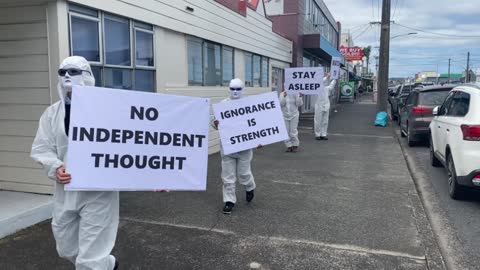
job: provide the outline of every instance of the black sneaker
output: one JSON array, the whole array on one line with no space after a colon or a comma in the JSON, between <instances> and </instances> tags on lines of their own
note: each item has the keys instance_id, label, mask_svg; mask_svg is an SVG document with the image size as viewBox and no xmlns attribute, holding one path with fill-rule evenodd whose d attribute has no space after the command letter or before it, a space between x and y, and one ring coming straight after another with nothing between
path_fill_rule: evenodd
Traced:
<instances>
[{"instance_id":1,"label":"black sneaker","mask_svg":"<svg viewBox=\"0 0 480 270\"><path fill-rule=\"evenodd\" d=\"M292 151L290 151L296 153L298 149L298 147L297 146L293 146L292 149Z\"/></svg>"},{"instance_id":2,"label":"black sneaker","mask_svg":"<svg viewBox=\"0 0 480 270\"><path fill-rule=\"evenodd\" d=\"M224 207L223 209L223 213L226 214L231 214L232 210L234 206L234 203L230 202L226 202Z\"/></svg>"},{"instance_id":3,"label":"black sneaker","mask_svg":"<svg viewBox=\"0 0 480 270\"><path fill-rule=\"evenodd\" d=\"M113 269L113 270L117 270L119 266L119 264L118 260L115 261L115 265Z\"/></svg>"},{"instance_id":4,"label":"black sneaker","mask_svg":"<svg viewBox=\"0 0 480 270\"><path fill-rule=\"evenodd\" d=\"M252 191L247 191L246 194L246 198L247 202L251 202L253 200L254 196L254 190L250 190Z\"/></svg>"},{"instance_id":5,"label":"black sneaker","mask_svg":"<svg viewBox=\"0 0 480 270\"><path fill-rule=\"evenodd\" d=\"M320 140L328 140L328 137L324 136L320 138L322 139Z\"/></svg>"},{"instance_id":6,"label":"black sneaker","mask_svg":"<svg viewBox=\"0 0 480 270\"><path fill-rule=\"evenodd\" d=\"M322 137L315 137L316 140L322 140Z\"/></svg>"}]
</instances>

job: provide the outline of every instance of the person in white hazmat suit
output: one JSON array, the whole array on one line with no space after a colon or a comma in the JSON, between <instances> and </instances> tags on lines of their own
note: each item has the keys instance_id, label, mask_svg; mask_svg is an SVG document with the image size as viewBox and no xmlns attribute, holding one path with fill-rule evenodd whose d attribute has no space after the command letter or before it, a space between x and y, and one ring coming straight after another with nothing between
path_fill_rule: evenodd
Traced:
<instances>
[{"instance_id":1,"label":"person in white hazmat suit","mask_svg":"<svg viewBox=\"0 0 480 270\"><path fill-rule=\"evenodd\" d=\"M74 264L77 270L110 270L118 268L118 262L114 256L110 254L115 244L119 220L119 193L110 191L101 192L87 191L64 191L64 185L73 180L66 167L67 161L68 136L70 113L70 105L72 85L95 86L95 81L90 66L85 58L77 56L67 57L62 63L58 71L59 77L58 90L61 100L48 107L40 118L38 130L32 146L31 157L43 166L49 178L56 181L52 219L52 229L56 242L56 246L59 256L68 260Z\"/></svg>"},{"instance_id":2,"label":"person in white hazmat suit","mask_svg":"<svg viewBox=\"0 0 480 270\"><path fill-rule=\"evenodd\" d=\"M323 80L325 86L324 90L318 97L315 106L314 124L314 128L315 136L317 140L328 140L327 134L328 128L329 117L330 107L330 97L335 88L336 80L330 80L330 74L328 73Z\"/></svg>"},{"instance_id":3,"label":"person in white hazmat suit","mask_svg":"<svg viewBox=\"0 0 480 270\"><path fill-rule=\"evenodd\" d=\"M299 116L299 112L298 108L303 105L303 95L299 94L288 94L285 89L280 95L280 103L289 137L285 142L286 148L287 146L286 152L296 152L299 145L298 130Z\"/></svg>"},{"instance_id":4,"label":"person in white hazmat suit","mask_svg":"<svg viewBox=\"0 0 480 270\"><path fill-rule=\"evenodd\" d=\"M223 183L223 201L225 204L223 210L223 214L231 214L233 208L236 202L236 184L237 180L246 188L246 201L251 202L254 197L254 191L256 187L253 175L251 171L251 161L253 157L253 151L250 149L239 152L226 155L223 153L223 149L221 146L221 165L222 167L221 176ZM237 78L231 80L229 86L229 97L220 102L225 102L242 98L244 87L243 81ZM219 121L214 119L214 128L218 129ZM260 144L257 148L262 148Z\"/></svg>"}]
</instances>

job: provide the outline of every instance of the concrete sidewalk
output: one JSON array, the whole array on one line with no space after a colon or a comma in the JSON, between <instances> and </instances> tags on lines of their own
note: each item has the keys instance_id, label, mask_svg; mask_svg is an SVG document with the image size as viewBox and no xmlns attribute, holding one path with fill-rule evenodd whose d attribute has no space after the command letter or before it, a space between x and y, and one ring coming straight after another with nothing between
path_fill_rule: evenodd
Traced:
<instances>
[{"instance_id":1,"label":"concrete sidewalk","mask_svg":"<svg viewBox=\"0 0 480 270\"><path fill-rule=\"evenodd\" d=\"M300 129L301 147L298 153L285 153L283 144L272 145L254 152L253 171L257 183L256 198L247 206L243 188L237 190L239 200L231 216L222 215L222 203L219 154L212 155L209 161L208 190L204 192L121 193L121 223L114 253L121 263L121 269L411 269L443 269L443 262L440 256L401 151L391 128L377 128L372 125L375 114L375 104L340 104L337 113L331 113L330 141L315 141L311 129ZM74 269L57 256L49 224L43 223L0 241L0 269ZM313 126L312 121L300 123L304 126Z\"/></svg>"}]
</instances>

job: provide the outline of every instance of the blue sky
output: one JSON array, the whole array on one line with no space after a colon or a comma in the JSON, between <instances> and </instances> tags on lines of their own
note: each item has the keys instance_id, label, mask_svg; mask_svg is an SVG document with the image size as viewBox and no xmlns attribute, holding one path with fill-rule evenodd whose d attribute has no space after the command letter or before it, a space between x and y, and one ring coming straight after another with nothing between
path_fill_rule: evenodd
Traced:
<instances>
[{"instance_id":1,"label":"blue sky","mask_svg":"<svg viewBox=\"0 0 480 270\"><path fill-rule=\"evenodd\" d=\"M421 71L437 71L441 73L448 73L448 59L452 58L451 73L461 73L467 66L467 52L471 53L471 67L480 69L480 0L392 0L392 6L391 20L395 21L391 29L391 36L415 32L419 34L398 37L391 40L390 60L390 77L410 77ZM370 26L368 22L381 20L381 0L323 0L329 8L336 20L342 23L343 32L350 30L354 39L355 45L363 47L370 45L374 47L379 46L380 26ZM378 49L372 49L372 56L378 56ZM431 34L407 28L408 27L435 33ZM370 65L375 68L375 59L372 57ZM450 37L436 34L454 35L458 37ZM474 36L472 37L459 37L461 36Z\"/></svg>"}]
</instances>

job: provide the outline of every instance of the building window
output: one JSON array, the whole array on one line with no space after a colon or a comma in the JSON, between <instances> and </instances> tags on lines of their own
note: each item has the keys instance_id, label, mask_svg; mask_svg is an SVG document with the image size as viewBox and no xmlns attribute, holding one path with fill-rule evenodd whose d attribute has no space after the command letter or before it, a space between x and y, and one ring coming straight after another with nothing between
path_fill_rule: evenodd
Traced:
<instances>
[{"instance_id":1,"label":"building window","mask_svg":"<svg viewBox=\"0 0 480 270\"><path fill-rule=\"evenodd\" d=\"M268 58L258 55L249 53L245 53L245 87L269 87L269 62Z\"/></svg>"},{"instance_id":2,"label":"building window","mask_svg":"<svg viewBox=\"0 0 480 270\"><path fill-rule=\"evenodd\" d=\"M91 62L101 62L100 53L99 26L99 20L94 18L90 18L82 16L73 16L70 18L71 28L71 39L72 55L81 55Z\"/></svg>"},{"instance_id":3,"label":"building window","mask_svg":"<svg viewBox=\"0 0 480 270\"><path fill-rule=\"evenodd\" d=\"M227 47L223 47L222 64L222 72L223 84L224 86L228 86L230 82L234 77L234 52L233 48Z\"/></svg>"},{"instance_id":4,"label":"building window","mask_svg":"<svg viewBox=\"0 0 480 270\"><path fill-rule=\"evenodd\" d=\"M210 86L217 86L228 85L234 74L234 63L233 59L234 49L226 46L192 37L188 37L188 67L189 85Z\"/></svg>"},{"instance_id":5,"label":"building window","mask_svg":"<svg viewBox=\"0 0 480 270\"><path fill-rule=\"evenodd\" d=\"M263 87L267 87L269 84L269 59L265 57L262 57L262 63L261 80L261 84Z\"/></svg>"},{"instance_id":6,"label":"building window","mask_svg":"<svg viewBox=\"0 0 480 270\"><path fill-rule=\"evenodd\" d=\"M253 63L252 58L253 60L253 55L250 53L245 53L245 87L249 87L253 86Z\"/></svg>"},{"instance_id":7,"label":"building window","mask_svg":"<svg viewBox=\"0 0 480 270\"><path fill-rule=\"evenodd\" d=\"M260 86L261 72L261 67L262 63L261 60L261 56L257 55L254 55L253 58L253 85L254 87L258 87Z\"/></svg>"},{"instance_id":8,"label":"building window","mask_svg":"<svg viewBox=\"0 0 480 270\"><path fill-rule=\"evenodd\" d=\"M188 64L189 72L188 70L189 81L189 85L203 85L203 78L202 55L202 42L194 39L188 39Z\"/></svg>"},{"instance_id":9,"label":"building window","mask_svg":"<svg viewBox=\"0 0 480 270\"><path fill-rule=\"evenodd\" d=\"M221 63L222 65L221 54L221 46L217 44L205 41L203 46L204 50L203 61L204 59L204 68L205 74L204 85L209 86L221 86L222 84Z\"/></svg>"},{"instance_id":10,"label":"building window","mask_svg":"<svg viewBox=\"0 0 480 270\"><path fill-rule=\"evenodd\" d=\"M152 92L155 92L156 84L155 80L154 41L153 26L126 18L75 5L69 5L70 31L70 54L84 57L90 62L96 82L96 86Z\"/></svg>"}]
</instances>

